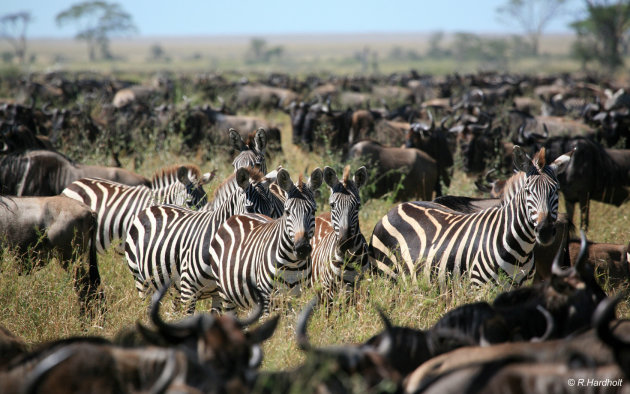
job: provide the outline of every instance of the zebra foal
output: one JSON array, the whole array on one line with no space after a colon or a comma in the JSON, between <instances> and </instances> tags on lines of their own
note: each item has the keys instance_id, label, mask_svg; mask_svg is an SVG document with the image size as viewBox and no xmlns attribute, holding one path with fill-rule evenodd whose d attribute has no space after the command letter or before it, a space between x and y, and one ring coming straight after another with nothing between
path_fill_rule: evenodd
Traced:
<instances>
[{"instance_id":1,"label":"zebra foal","mask_svg":"<svg viewBox=\"0 0 630 394\"><path fill-rule=\"evenodd\" d=\"M342 181L338 179L336 172L331 167L325 167L323 172L324 180L329 187L331 192L329 200L330 212L324 213L316 217L315 226L315 234L311 242L313 249L311 253L312 266L311 285L316 287L321 286L324 294L330 297L335 289L341 285L349 287L353 285L369 262L367 242L361 232L359 224L359 210L361 205L359 190L367 181L367 171L364 166L359 168L350 180L350 167L346 166L344 170Z\"/></svg>"},{"instance_id":2,"label":"zebra foal","mask_svg":"<svg viewBox=\"0 0 630 394\"><path fill-rule=\"evenodd\" d=\"M157 171L151 182L151 188L142 185L136 186L130 186L99 178L84 178L74 182L62 191L62 195L84 203L97 213L97 220L98 224L96 238L97 252L102 253L116 240L124 241L130 224L135 214L145 208L155 204L166 203L198 208L207 204L207 195L202 186L214 179L214 174L210 173L202 174L199 168L195 165L169 166Z\"/></svg>"},{"instance_id":3,"label":"zebra foal","mask_svg":"<svg viewBox=\"0 0 630 394\"><path fill-rule=\"evenodd\" d=\"M562 155L550 164L546 164L544 147L531 160L520 147L514 146L514 161L516 169L524 172L525 176L517 185L518 189L506 194L499 206L468 214L463 214L431 202L406 202L393 207L375 226L370 243L370 252L374 264L383 271L395 275L394 271L403 269L415 277L421 271L425 278L430 280L436 272L440 285L444 286L447 273L453 273L455 277L467 272L473 283L478 285L491 281L499 283L501 274L506 274L515 284L520 284L535 272L533 250L536 242L546 245L554 241L555 233L554 223L558 213L558 174L562 173L568 165L572 152Z\"/></svg>"},{"instance_id":4,"label":"zebra foal","mask_svg":"<svg viewBox=\"0 0 630 394\"><path fill-rule=\"evenodd\" d=\"M288 172L282 168L277 175L277 183L287 195L283 217L274 220L262 215L235 215L222 224L217 230L210 244L211 267L201 267L204 273L210 272L209 278L198 276L208 282L215 281L220 296L226 309L232 309L238 306L246 308L255 305L255 287L261 295L264 310L268 313L271 292L280 286L295 287L308 277L311 272L309 257L312 249L310 242L314 234L316 205L314 193L322 184L322 170L316 167L307 183L300 178L297 184L293 183Z\"/></svg>"}]
</instances>

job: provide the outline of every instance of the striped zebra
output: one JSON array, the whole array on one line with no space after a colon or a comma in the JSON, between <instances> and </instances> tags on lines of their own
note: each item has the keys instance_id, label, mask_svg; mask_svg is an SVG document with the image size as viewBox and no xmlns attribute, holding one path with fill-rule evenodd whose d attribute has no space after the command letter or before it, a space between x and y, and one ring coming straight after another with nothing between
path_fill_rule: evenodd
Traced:
<instances>
[{"instance_id":1,"label":"striped zebra","mask_svg":"<svg viewBox=\"0 0 630 394\"><path fill-rule=\"evenodd\" d=\"M308 278L311 272L309 257L312 249L310 241L314 233L316 204L313 192L321 186L323 176L321 169L315 168L307 184L300 178L295 185L286 170L282 169L278 172L277 183L287 194L284 216L276 220L260 215L235 215L220 226L210 244L211 266L198 267L198 271L205 274L197 276L199 282L196 288L199 293L217 289L226 309L232 309L237 306L250 307L254 305L255 287L261 295L264 309L268 313L271 293L275 288L288 286L293 288ZM214 305L219 304L215 297Z\"/></svg>"},{"instance_id":2,"label":"striped zebra","mask_svg":"<svg viewBox=\"0 0 630 394\"><path fill-rule=\"evenodd\" d=\"M254 139L255 141L255 147L250 147L246 145L239 133L235 130L231 128L229 132L233 148L242 152L234 159L233 164L235 171L243 167L250 167L259 169L262 173L266 173L266 163L264 153L266 142L266 131L262 128L258 129ZM222 205L239 187L233 178L227 178L231 180L224 182L215 189L212 202L208 205L207 209L211 211ZM273 209L270 216L276 218L282 215L284 208L284 201L280 196L272 195ZM265 176L269 179L275 179L276 170Z\"/></svg>"},{"instance_id":3,"label":"striped zebra","mask_svg":"<svg viewBox=\"0 0 630 394\"><path fill-rule=\"evenodd\" d=\"M263 128L259 128L256 133L254 139L254 146L248 146L242 138L239 132L232 128L229 128L229 136L232 146L235 150L240 152L232 163L235 170L242 167L254 167L259 169L263 174L267 173L265 154L267 139L266 131Z\"/></svg>"},{"instance_id":4,"label":"striped zebra","mask_svg":"<svg viewBox=\"0 0 630 394\"><path fill-rule=\"evenodd\" d=\"M435 272L441 287L445 284L447 273L453 273L456 277L466 272L474 284L478 285L490 281L500 282L500 275L504 274L516 284L520 284L535 272L533 250L536 242L546 245L553 241L558 208L558 184L557 175L564 171L570 159L572 152L562 155L549 165L546 165L544 147L531 160L520 147L514 146L514 166L526 174L519 183L523 186L512 192L508 192L499 206L469 214L462 214L430 202L406 202L393 207L375 226L370 243L370 254L379 269L393 275L392 268L400 270L404 267L414 278L421 269L425 279L430 279Z\"/></svg>"},{"instance_id":5,"label":"striped zebra","mask_svg":"<svg viewBox=\"0 0 630 394\"><path fill-rule=\"evenodd\" d=\"M367 242L361 232L359 224L359 210L361 203L358 189L367 182L367 171L365 167L359 168L350 180L350 167L346 166L344 170L342 181L338 179L336 172L331 167L324 167L324 180L331 190L329 201L331 211L317 216L315 224L315 234L311 242L313 249L311 253L312 267L311 286L321 286L325 295L331 296L333 291L341 284L352 286L369 262Z\"/></svg>"},{"instance_id":6,"label":"striped zebra","mask_svg":"<svg viewBox=\"0 0 630 394\"><path fill-rule=\"evenodd\" d=\"M96 239L98 252L102 253L116 240L124 240L130 224L135 214L146 207L160 203L167 203L192 207L199 207L207 204L207 195L202 186L214 179L214 174L208 173L202 174L199 168L195 165L175 165L158 170L151 181L151 188L142 185L136 186L130 186L98 178L85 178L74 182L62 191L63 195L84 203L97 213L98 226ZM123 249L117 249L121 254Z\"/></svg>"},{"instance_id":7,"label":"striped zebra","mask_svg":"<svg viewBox=\"0 0 630 394\"><path fill-rule=\"evenodd\" d=\"M149 289L160 289L173 281L182 304L188 307L188 313L194 312L196 301L203 298L203 291L216 291L216 286L210 284L208 289L199 287L199 283L206 283L209 276L206 267L210 265L209 244L218 226L234 214L255 213L269 214L272 208L269 198L268 181L257 169L247 167L239 169L226 180L236 179L239 189L219 207L213 211L196 211L171 205L156 205L140 211L135 217L129 229L125 242L125 254L128 266L134 276L137 289L141 298L145 296Z\"/></svg>"}]
</instances>

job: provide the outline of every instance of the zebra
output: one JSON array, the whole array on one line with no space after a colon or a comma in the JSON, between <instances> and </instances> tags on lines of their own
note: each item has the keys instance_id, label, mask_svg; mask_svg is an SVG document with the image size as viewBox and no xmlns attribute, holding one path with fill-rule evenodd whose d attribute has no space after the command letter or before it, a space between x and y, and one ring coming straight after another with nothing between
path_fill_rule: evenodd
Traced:
<instances>
[{"instance_id":1,"label":"zebra","mask_svg":"<svg viewBox=\"0 0 630 394\"><path fill-rule=\"evenodd\" d=\"M214 173L206 173L202 175L200 169L195 165L175 165L158 170L153 177L150 188L142 185L136 186L130 186L98 178L85 178L74 182L64 189L61 194L84 203L97 213L98 226L96 238L97 242L97 251L102 254L114 241L119 239L123 241L133 217L138 211L157 203L169 203L194 207L202 206L207 204L207 195L202 186L214 178ZM118 247L119 252L123 251Z\"/></svg>"},{"instance_id":2,"label":"zebra","mask_svg":"<svg viewBox=\"0 0 630 394\"><path fill-rule=\"evenodd\" d=\"M232 163L235 170L242 167L254 167L259 169L263 174L267 173L265 154L267 139L265 128L259 128L256 133L254 139L254 146L248 146L242 138L239 132L232 128L229 128L229 136L232 146L235 150L240 152Z\"/></svg>"},{"instance_id":3,"label":"zebra","mask_svg":"<svg viewBox=\"0 0 630 394\"><path fill-rule=\"evenodd\" d=\"M266 143L266 133L263 128L259 128L254 139L255 143L255 147L251 147L246 145L239 133L235 129L230 128L229 132L232 145L234 149L242 151L234 160L233 164L235 171L243 167L250 167L259 169L262 173L266 173L266 163L264 154ZM216 188L211 202L206 209L212 211L223 204L239 187L233 178L229 178L230 181L224 182ZM272 195L273 209L270 215L275 218L281 216L284 209L284 201L279 195ZM275 179L276 170L266 176L268 179Z\"/></svg>"},{"instance_id":4,"label":"zebra","mask_svg":"<svg viewBox=\"0 0 630 394\"><path fill-rule=\"evenodd\" d=\"M181 207L166 204L152 206L138 212L131 224L125 240L125 253L127 264L133 275L139 295L144 298L150 289L161 289L173 281L180 303L187 307L188 314L194 312L196 302L201 294L198 284L202 280L209 278L203 267L210 265L209 245L217 227L232 215L250 212L268 215L271 210L271 203L269 199L268 180L257 170L249 167L240 168L225 181L235 178L239 189L217 209L213 211L195 211Z\"/></svg>"},{"instance_id":5,"label":"zebra","mask_svg":"<svg viewBox=\"0 0 630 394\"><path fill-rule=\"evenodd\" d=\"M369 263L367 242L361 232L359 224L359 210L361 203L358 189L367 182L367 169L363 166L356 171L352 179L350 179L350 166L345 166L342 181L340 182L335 171L329 167L325 167L323 172L324 180L331 190L329 201L330 205L330 211L316 217L315 228L315 234L311 242L313 249L311 253L312 267L311 286L321 286L324 294L330 296L337 285L352 286Z\"/></svg>"},{"instance_id":6,"label":"zebra","mask_svg":"<svg viewBox=\"0 0 630 394\"><path fill-rule=\"evenodd\" d=\"M209 247L211 257L210 266L204 265L194 270L205 275L196 275L199 282L196 287L198 293L213 290L213 305L219 306L216 293L221 297L223 309L231 310L238 306L246 308L255 305L255 293L261 294L264 311L268 314L271 293L275 288L287 286L293 288L307 280L311 272L310 255L312 249L310 242L314 234L316 205L314 193L321 186L323 174L321 168L316 168L311 174L309 181L305 183L300 175L297 185L293 183L288 172L282 168L278 173L277 183L287 194L284 216L276 220L260 215L235 215L222 224L217 230Z\"/></svg>"},{"instance_id":7,"label":"zebra","mask_svg":"<svg viewBox=\"0 0 630 394\"><path fill-rule=\"evenodd\" d=\"M396 276L395 270L404 266L413 277L422 269L420 263L424 263L423 274L428 281L436 271L440 285L444 287L447 271L457 276L466 272L475 286L491 281L501 284L509 284L499 278L502 273L508 276L510 283L520 284L535 272L533 250L535 243L546 245L554 241L554 225L558 211L558 175L565 170L573 152L559 156L551 165L546 165L544 147L531 160L520 147L514 146L514 162L517 169L526 173L519 189L506 194L501 204L475 213L463 214L430 202L406 202L393 207L374 227L369 247L372 263L385 273Z\"/></svg>"}]
</instances>

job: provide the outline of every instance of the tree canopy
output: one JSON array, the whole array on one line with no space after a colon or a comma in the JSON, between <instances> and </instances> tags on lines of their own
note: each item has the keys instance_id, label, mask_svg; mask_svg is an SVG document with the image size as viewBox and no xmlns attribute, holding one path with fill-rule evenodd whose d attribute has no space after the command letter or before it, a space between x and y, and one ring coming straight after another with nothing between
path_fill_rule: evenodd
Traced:
<instances>
[{"instance_id":1,"label":"tree canopy","mask_svg":"<svg viewBox=\"0 0 630 394\"><path fill-rule=\"evenodd\" d=\"M579 59L585 64L589 61L596 60L609 70L614 70L624 64L621 50L624 38L630 27L630 0L620 0L614 3L606 0L586 0L586 17L572 23L572 28L576 31L578 38L572 49L573 55Z\"/></svg>"},{"instance_id":2,"label":"tree canopy","mask_svg":"<svg viewBox=\"0 0 630 394\"><path fill-rule=\"evenodd\" d=\"M508 0L502 5L496 9L500 19L509 24L516 22L529 38L532 52L531 54L535 56L539 54L539 43L540 37L550 21L563 13L567 0Z\"/></svg>"},{"instance_id":3,"label":"tree canopy","mask_svg":"<svg viewBox=\"0 0 630 394\"><path fill-rule=\"evenodd\" d=\"M26 32L28 25L32 19L30 12L23 11L15 13L7 14L0 17L0 37L7 40L11 45L14 48L15 54L19 61L23 64L25 60L26 50Z\"/></svg>"},{"instance_id":4,"label":"tree canopy","mask_svg":"<svg viewBox=\"0 0 630 394\"><path fill-rule=\"evenodd\" d=\"M111 36L128 34L137 32L137 28L133 22L132 16L123 10L123 9L118 3L108 3L104 1L87 1L72 5L71 7L59 13L56 17L56 23L61 26L71 23L79 24L80 28L75 37L76 39L85 41L88 45L89 56L90 60L95 60L97 51L99 50L102 58L108 59L112 57L109 47L109 41Z\"/></svg>"}]
</instances>

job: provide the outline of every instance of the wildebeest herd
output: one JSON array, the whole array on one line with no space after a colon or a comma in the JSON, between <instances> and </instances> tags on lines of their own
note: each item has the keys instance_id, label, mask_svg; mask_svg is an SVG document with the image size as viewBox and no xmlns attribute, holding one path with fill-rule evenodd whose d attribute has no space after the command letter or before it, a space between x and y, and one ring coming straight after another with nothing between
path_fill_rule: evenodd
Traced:
<instances>
[{"instance_id":1,"label":"wildebeest herd","mask_svg":"<svg viewBox=\"0 0 630 394\"><path fill-rule=\"evenodd\" d=\"M217 74L159 75L146 85L87 74L47 73L4 82L15 98L0 105L0 243L17 255L24 272L54 257L73 274L81 315L108 314L98 258L113 247L125 262L141 300L150 296L150 327L140 322L132 329L121 330L116 338L74 336L29 345L0 325L0 392L324 392L628 392L622 381L630 377L630 325L615 316L630 274L628 245L588 242L590 200L621 206L627 199L630 177L630 96L616 82L575 75L538 76L491 73L437 77L413 72L371 77L263 75L237 78ZM307 324L318 302L330 312L339 302L350 303L363 280L379 277L396 287L401 280L428 283L447 293L452 282L477 287L490 284L501 289L494 299L458 305L425 329L393 325L385 312L379 310L383 330L362 343L320 347L310 344ZM295 342L306 358L298 367L281 371L260 370L263 343L271 337L286 311L273 302L279 293L289 297L309 287L317 294L295 320ZM140 165L148 143L157 150L174 149L182 157L230 156L231 170L209 196L204 187L216 178L216 171L203 172L198 165L170 163L155 170L151 179L120 167L122 158ZM283 133L297 155L321 154L321 165L302 174L281 166L268 168L267 162L283 158ZM361 204L380 197L392 201L368 235L362 233L359 220ZM449 194L454 168L474 178L483 198ZM169 323L160 314L161 300L169 290L188 317ZM79 161L87 150L99 150L112 166L83 165ZM199 300L210 299L210 311L199 311ZM580 207L578 226L573 226L575 203ZM559 212L560 196L564 196L566 214ZM244 319L230 312L252 310ZM287 117L286 125L267 120Z\"/></svg>"}]
</instances>

